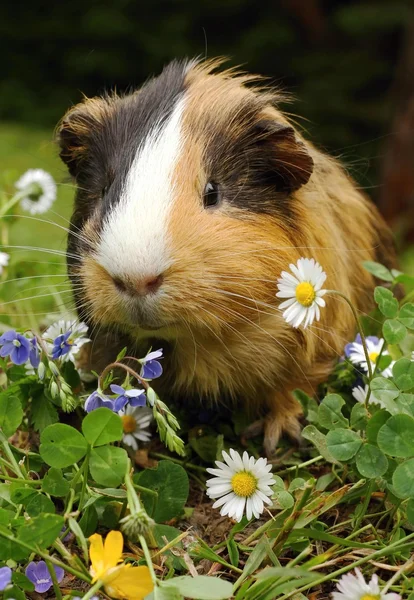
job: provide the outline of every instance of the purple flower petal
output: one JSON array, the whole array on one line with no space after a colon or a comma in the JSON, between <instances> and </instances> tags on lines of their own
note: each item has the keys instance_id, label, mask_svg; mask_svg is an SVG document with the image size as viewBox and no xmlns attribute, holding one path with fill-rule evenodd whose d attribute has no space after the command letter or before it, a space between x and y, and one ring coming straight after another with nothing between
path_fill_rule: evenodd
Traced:
<instances>
[{"instance_id":1,"label":"purple flower petal","mask_svg":"<svg viewBox=\"0 0 414 600\"><path fill-rule=\"evenodd\" d=\"M35 584L35 591L39 593L44 593L48 591L52 586L53 584L51 578L49 579L51 580L46 580L42 579L38 580Z\"/></svg>"},{"instance_id":2,"label":"purple flower petal","mask_svg":"<svg viewBox=\"0 0 414 600\"><path fill-rule=\"evenodd\" d=\"M114 402L114 411L117 412L118 412L124 408L128 401L128 398L124 395L120 396L118 396L118 397Z\"/></svg>"},{"instance_id":3,"label":"purple flower petal","mask_svg":"<svg viewBox=\"0 0 414 600\"><path fill-rule=\"evenodd\" d=\"M35 370L39 365L40 361L40 354L39 349L37 344L37 340L35 337L30 340L31 346L29 355L29 359L32 366Z\"/></svg>"},{"instance_id":4,"label":"purple flower petal","mask_svg":"<svg viewBox=\"0 0 414 600\"><path fill-rule=\"evenodd\" d=\"M115 384L111 384L110 387L111 391L115 394L119 394L121 395L125 393L125 389L120 386Z\"/></svg>"},{"instance_id":5,"label":"purple flower petal","mask_svg":"<svg viewBox=\"0 0 414 600\"><path fill-rule=\"evenodd\" d=\"M113 411L114 409L114 402L111 400L99 394L98 391L94 391L87 399L84 406L84 410L88 413L98 408L102 407L106 407Z\"/></svg>"},{"instance_id":6,"label":"purple flower petal","mask_svg":"<svg viewBox=\"0 0 414 600\"><path fill-rule=\"evenodd\" d=\"M57 582L60 583L63 579L65 575L63 568L53 565L53 566L55 570Z\"/></svg>"},{"instance_id":7,"label":"purple flower petal","mask_svg":"<svg viewBox=\"0 0 414 600\"><path fill-rule=\"evenodd\" d=\"M15 347L13 344L8 342L0 349L0 355L1 357L5 357L9 355Z\"/></svg>"},{"instance_id":8,"label":"purple flower petal","mask_svg":"<svg viewBox=\"0 0 414 600\"><path fill-rule=\"evenodd\" d=\"M9 330L0 336L0 345L2 345L6 343L7 342L12 342L17 336L17 332L13 330Z\"/></svg>"},{"instance_id":9,"label":"purple flower petal","mask_svg":"<svg viewBox=\"0 0 414 600\"><path fill-rule=\"evenodd\" d=\"M10 360L16 365L21 365L28 361L30 350L30 349L23 345L19 346L13 346L13 350L10 353Z\"/></svg>"},{"instance_id":10,"label":"purple flower petal","mask_svg":"<svg viewBox=\"0 0 414 600\"><path fill-rule=\"evenodd\" d=\"M158 361L154 360L150 360L150 361L142 365L140 376L146 379L153 379L157 378L162 375L163 370L161 365Z\"/></svg>"},{"instance_id":11,"label":"purple flower petal","mask_svg":"<svg viewBox=\"0 0 414 600\"><path fill-rule=\"evenodd\" d=\"M37 563L36 570L36 576L38 581L43 579L47 579L51 580L51 576L46 564L45 561L42 560Z\"/></svg>"},{"instance_id":12,"label":"purple flower petal","mask_svg":"<svg viewBox=\"0 0 414 600\"><path fill-rule=\"evenodd\" d=\"M143 394L138 397L132 398L131 398L129 403L131 407L141 407L146 405L146 398L145 394Z\"/></svg>"},{"instance_id":13,"label":"purple flower petal","mask_svg":"<svg viewBox=\"0 0 414 600\"><path fill-rule=\"evenodd\" d=\"M34 584L36 583L37 579L36 571L37 571L36 567L37 567L36 563L33 561L27 565L25 572L27 578Z\"/></svg>"},{"instance_id":14,"label":"purple flower petal","mask_svg":"<svg viewBox=\"0 0 414 600\"><path fill-rule=\"evenodd\" d=\"M12 574L12 570L9 567L5 566L0 568L0 592L4 591L7 586L11 583Z\"/></svg>"}]
</instances>

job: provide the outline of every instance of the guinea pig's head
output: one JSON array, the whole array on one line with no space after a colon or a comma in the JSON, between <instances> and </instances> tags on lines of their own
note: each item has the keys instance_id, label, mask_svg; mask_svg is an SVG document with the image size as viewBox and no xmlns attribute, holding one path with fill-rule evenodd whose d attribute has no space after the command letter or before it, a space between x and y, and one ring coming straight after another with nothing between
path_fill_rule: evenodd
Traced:
<instances>
[{"instance_id":1,"label":"guinea pig's head","mask_svg":"<svg viewBox=\"0 0 414 600\"><path fill-rule=\"evenodd\" d=\"M265 304L275 301L276 278L292 259L292 247L298 244L298 190L308 182L314 166L308 150L292 127L275 107L276 94L246 85L250 78L230 72L216 73L212 65L193 62L175 62L133 94L89 99L69 110L59 126L60 155L77 183L77 193L68 246L68 264L81 316L94 324L117 327L138 335L175 337L195 329L215 333L241 320L252 319Z\"/></svg>"}]
</instances>

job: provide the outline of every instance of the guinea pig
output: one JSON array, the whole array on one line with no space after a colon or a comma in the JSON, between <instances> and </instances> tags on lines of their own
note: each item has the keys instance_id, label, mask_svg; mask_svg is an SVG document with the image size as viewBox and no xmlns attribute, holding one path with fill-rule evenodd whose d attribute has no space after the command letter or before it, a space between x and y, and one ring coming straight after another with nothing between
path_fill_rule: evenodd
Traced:
<instances>
[{"instance_id":1,"label":"guinea pig","mask_svg":"<svg viewBox=\"0 0 414 600\"><path fill-rule=\"evenodd\" d=\"M395 262L391 234L374 205L362 194L338 162L313 146L278 108L282 95L257 83L257 78L230 70L218 72L219 62L175 61L135 92L87 99L69 110L58 127L60 155L76 182L77 190L68 243L68 269L80 318L89 324L93 340L92 366L96 369L106 365L124 345L139 358L150 348L165 348L164 374L159 383L165 398L196 399L203 405L221 402L235 410L245 409L264 426L264 450L270 455L282 433L299 438L301 408L290 392L298 387L313 393L355 333L355 323L349 307L339 297L328 297L318 324L295 328L285 322L276 295L279 275L301 257L315 258L327 274L327 287L343 292L362 313L371 310L374 279L360 264L365 260L375 260L390 266Z\"/></svg>"}]
</instances>

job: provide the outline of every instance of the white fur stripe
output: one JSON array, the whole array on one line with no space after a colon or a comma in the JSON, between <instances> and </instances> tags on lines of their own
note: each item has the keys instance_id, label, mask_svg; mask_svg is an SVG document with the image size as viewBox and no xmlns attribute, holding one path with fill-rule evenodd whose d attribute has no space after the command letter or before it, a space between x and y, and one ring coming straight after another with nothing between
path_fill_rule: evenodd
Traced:
<instances>
[{"instance_id":1,"label":"white fur stripe","mask_svg":"<svg viewBox=\"0 0 414 600\"><path fill-rule=\"evenodd\" d=\"M168 218L174 199L173 174L183 144L181 124L184 107L184 99L179 100L167 122L156 124L150 133L139 147L130 170L126 178L121 197L107 217L102 230L97 256L98 262L113 276L121 277L126 275L137 278L161 274L171 263L171 249L168 237Z\"/></svg>"}]
</instances>

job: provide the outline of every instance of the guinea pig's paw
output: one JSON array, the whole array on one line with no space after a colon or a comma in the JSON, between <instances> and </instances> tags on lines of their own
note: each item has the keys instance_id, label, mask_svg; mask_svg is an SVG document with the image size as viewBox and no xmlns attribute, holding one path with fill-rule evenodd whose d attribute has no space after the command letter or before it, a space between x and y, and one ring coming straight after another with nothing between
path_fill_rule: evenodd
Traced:
<instances>
[{"instance_id":1,"label":"guinea pig's paw","mask_svg":"<svg viewBox=\"0 0 414 600\"><path fill-rule=\"evenodd\" d=\"M248 426L242 433L242 441L250 439L262 435L264 431L265 421L264 417L255 421Z\"/></svg>"},{"instance_id":2,"label":"guinea pig's paw","mask_svg":"<svg viewBox=\"0 0 414 600\"><path fill-rule=\"evenodd\" d=\"M271 410L264 420L264 449L266 456L270 458L274 453L277 445L280 439L283 435L287 435L296 445L301 445L302 440L300 419L302 415L302 411L298 402L288 393L285 395L275 395L273 399Z\"/></svg>"}]
</instances>

